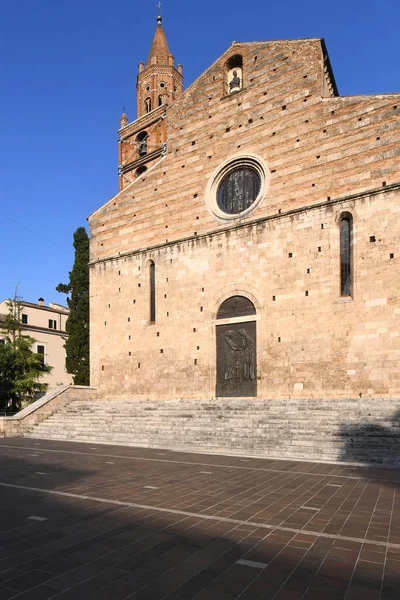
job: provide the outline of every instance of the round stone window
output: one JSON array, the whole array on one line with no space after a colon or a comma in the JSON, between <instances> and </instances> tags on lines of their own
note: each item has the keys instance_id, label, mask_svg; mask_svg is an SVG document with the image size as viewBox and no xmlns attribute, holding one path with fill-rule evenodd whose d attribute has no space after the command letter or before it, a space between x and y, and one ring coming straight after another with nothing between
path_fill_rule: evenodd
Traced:
<instances>
[{"instance_id":1,"label":"round stone window","mask_svg":"<svg viewBox=\"0 0 400 600\"><path fill-rule=\"evenodd\" d=\"M251 155L236 155L225 161L213 174L208 183L205 197L207 205L213 216L219 220L224 221L241 218L254 209L260 202L266 193L268 184L268 174L263 162L258 157Z\"/></svg>"},{"instance_id":2,"label":"round stone window","mask_svg":"<svg viewBox=\"0 0 400 600\"><path fill-rule=\"evenodd\" d=\"M235 168L226 174L219 184L217 192L217 204L221 211L228 214L233 215L241 213L251 207L257 198L259 194L261 186L261 179L259 174L256 169L250 166L243 165Z\"/></svg>"}]
</instances>

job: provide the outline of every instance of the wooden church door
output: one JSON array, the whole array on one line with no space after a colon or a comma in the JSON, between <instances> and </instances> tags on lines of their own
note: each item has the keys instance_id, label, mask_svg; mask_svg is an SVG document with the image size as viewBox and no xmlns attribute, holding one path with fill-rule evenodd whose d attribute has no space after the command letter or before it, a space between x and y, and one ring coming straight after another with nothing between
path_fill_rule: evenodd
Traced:
<instances>
[{"instance_id":1,"label":"wooden church door","mask_svg":"<svg viewBox=\"0 0 400 600\"><path fill-rule=\"evenodd\" d=\"M217 375L216 390L216 397L248 397L257 395L257 372L256 349L256 323L254 319L246 321L243 317L256 315L256 310L252 302L243 296L233 296L222 303L217 314L217 320L229 319L229 323L216 324ZM240 319L239 323L234 321Z\"/></svg>"}]
</instances>

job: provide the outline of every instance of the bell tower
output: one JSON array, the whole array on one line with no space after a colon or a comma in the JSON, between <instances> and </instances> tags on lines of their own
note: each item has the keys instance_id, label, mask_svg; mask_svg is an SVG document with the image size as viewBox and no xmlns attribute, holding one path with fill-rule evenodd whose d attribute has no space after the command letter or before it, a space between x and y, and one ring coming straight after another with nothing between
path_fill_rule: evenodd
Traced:
<instances>
[{"instance_id":1,"label":"bell tower","mask_svg":"<svg viewBox=\"0 0 400 600\"><path fill-rule=\"evenodd\" d=\"M159 12L157 19L157 25L149 55L145 66L144 62L139 62L139 71L137 79L137 117L139 118L159 107L165 104L170 104L182 92L183 78L181 65L174 66L174 58L170 52L164 31L162 25L162 18Z\"/></svg>"},{"instance_id":2,"label":"bell tower","mask_svg":"<svg viewBox=\"0 0 400 600\"><path fill-rule=\"evenodd\" d=\"M123 189L141 175L167 152L167 131L166 124L168 117L168 108L178 95L182 93L183 85L182 65L174 66L174 58L170 52L162 25L162 19L160 11L157 18L157 25L149 55L146 64L140 61L137 79L137 119L131 123L124 111L120 120L119 159L119 189Z\"/></svg>"}]
</instances>

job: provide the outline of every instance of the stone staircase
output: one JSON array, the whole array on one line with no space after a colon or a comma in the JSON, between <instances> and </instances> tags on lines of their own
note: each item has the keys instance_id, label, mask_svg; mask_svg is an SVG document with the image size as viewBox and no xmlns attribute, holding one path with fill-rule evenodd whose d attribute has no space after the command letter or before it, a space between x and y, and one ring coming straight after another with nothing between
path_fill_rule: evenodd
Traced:
<instances>
[{"instance_id":1,"label":"stone staircase","mask_svg":"<svg viewBox=\"0 0 400 600\"><path fill-rule=\"evenodd\" d=\"M347 399L325 400L289 399L260 400L246 399L201 401L197 400L161 401L81 400L71 401L46 419L30 428L24 433L25 437L161 448L177 450L310 460L343 461L389 464L400 464L400 399Z\"/></svg>"}]
</instances>

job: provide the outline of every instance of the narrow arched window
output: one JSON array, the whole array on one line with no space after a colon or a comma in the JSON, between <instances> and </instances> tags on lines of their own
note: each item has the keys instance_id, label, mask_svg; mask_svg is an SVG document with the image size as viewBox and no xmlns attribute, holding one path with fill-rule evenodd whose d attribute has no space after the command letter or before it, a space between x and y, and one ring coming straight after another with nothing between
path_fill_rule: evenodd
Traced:
<instances>
[{"instance_id":1,"label":"narrow arched window","mask_svg":"<svg viewBox=\"0 0 400 600\"><path fill-rule=\"evenodd\" d=\"M152 108L151 107L151 98L146 98L145 101L145 109L146 113L147 113L151 112Z\"/></svg>"},{"instance_id":2,"label":"narrow arched window","mask_svg":"<svg viewBox=\"0 0 400 600\"><path fill-rule=\"evenodd\" d=\"M158 95L158 106L162 106L163 102L163 98L161 94L159 97Z\"/></svg>"},{"instance_id":3,"label":"narrow arched window","mask_svg":"<svg viewBox=\"0 0 400 600\"><path fill-rule=\"evenodd\" d=\"M136 138L136 142L138 150L140 156L146 155L148 151L148 142L149 134L145 131L143 131L138 134Z\"/></svg>"},{"instance_id":4,"label":"narrow arched window","mask_svg":"<svg viewBox=\"0 0 400 600\"><path fill-rule=\"evenodd\" d=\"M352 296L352 279L353 275L352 260L352 217L350 213L343 213L340 220L340 276L341 296Z\"/></svg>"},{"instance_id":5,"label":"narrow arched window","mask_svg":"<svg viewBox=\"0 0 400 600\"><path fill-rule=\"evenodd\" d=\"M155 270L155 263L151 262L149 267L150 289L150 323L155 323L156 319L156 302L155 295L156 291Z\"/></svg>"}]
</instances>

